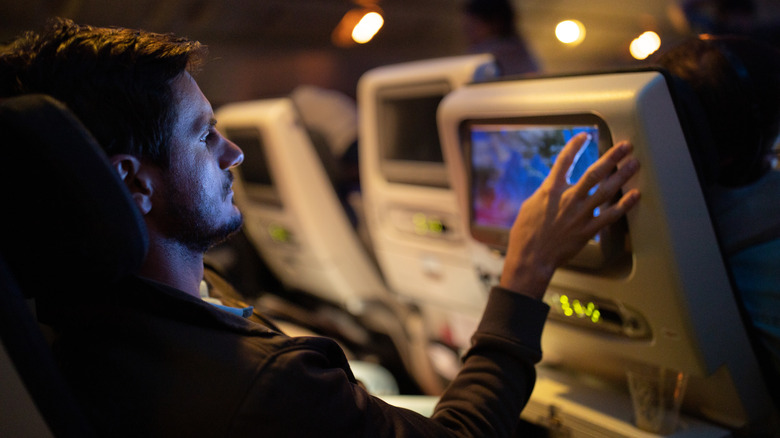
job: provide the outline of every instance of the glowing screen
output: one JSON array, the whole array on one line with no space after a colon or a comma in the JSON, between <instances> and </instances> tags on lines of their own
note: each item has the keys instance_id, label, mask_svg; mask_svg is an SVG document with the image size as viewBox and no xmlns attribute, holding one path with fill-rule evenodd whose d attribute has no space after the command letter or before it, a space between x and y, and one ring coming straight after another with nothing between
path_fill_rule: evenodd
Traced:
<instances>
[{"instance_id":1,"label":"glowing screen","mask_svg":"<svg viewBox=\"0 0 780 438\"><path fill-rule=\"evenodd\" d=\"M570 170L568 178L570 183L576 182L593 162L599 158L598 125L520 125L498 124L472 124L470 130L471 140L472 224L484 227L508 229L512 224L522 203L536 190L548 174L556 158L567 142L574 136L586 131L590 136Z\"/></svg>"}]
</instances>

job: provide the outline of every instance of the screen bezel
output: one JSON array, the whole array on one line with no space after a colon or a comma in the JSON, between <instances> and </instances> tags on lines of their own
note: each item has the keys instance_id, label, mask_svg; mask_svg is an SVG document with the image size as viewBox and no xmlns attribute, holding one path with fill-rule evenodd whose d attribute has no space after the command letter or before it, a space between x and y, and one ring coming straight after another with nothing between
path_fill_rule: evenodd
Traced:
<instances>
[{"instance_id":1,"label":"screen bezel","mask_svg":"<svg viewBox=\"0 0 780 438\"><path fill-rule=\"evenodd\" d=\"M254 202L272 205L277 207L282 205L281 199L275 187L273 171L270 165L266 149L266 142L261 128L252 125L243 126L235 125L222 128L226 138L235 143L241 148L244 154L244 162L234 170L241 179L247 197ZM264 170L264 177L262 181L247 177L245 169L255 161L259 162ZM258 138L257 144L250 147L242 139L250 136Z\"/></svg>"},{"instance_id":2,"label":"screen bezel","mask_svg":"<svg viewBox=\"0 0 780 438\"><path fill-rule=\"evenodd\" d=\"M469 230L474 239L503 254L508 246L510 228L480 224L475 219L473 182L472 139L471 135L472 129L475 125L560 126L595 126L599 129L598 144L599 156L603 155L612 145L612 137L608 126L602 118L593 113L576 113L572 114L541 115L467 119L460 123L460 133L467 178L467 202ZM598 239L591 239L580 253L570 260L569 266L593 269L602 267L622 250L624 246L626 231L616 226L604 228L598 235Z\"/></svg>"},{"instance_id":3,"label":"screen bezel","mask_svg":"<svg viewBox=\"0 0 780 438\"><path fill-rule=\"evenodd\" d=\"M380 172L388 182L406 184L445 188L450 186L448 173L442 156L442 161L429 161L405 160L391 157L391 150L398 132L407 128L396 122L395 111L391 110L392 102L425 98L432 98L437 97L442 99L453 89L447 81L433 81L399 86L390 86L379 89L376 96L377 114L378 125L377 129L379 148ZM434 118L431 122L439 140L439 146L441 150L441 141L438 131L437 121L434 113Z\"/></svg>"}]
</instances>

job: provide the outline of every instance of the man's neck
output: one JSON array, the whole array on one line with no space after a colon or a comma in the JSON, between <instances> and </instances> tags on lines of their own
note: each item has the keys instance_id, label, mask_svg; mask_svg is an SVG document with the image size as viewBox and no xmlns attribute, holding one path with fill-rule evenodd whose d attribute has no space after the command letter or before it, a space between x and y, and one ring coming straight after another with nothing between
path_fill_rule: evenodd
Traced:
<instances>
[{"instance_id":1,"label":"man's neck","mask_svg":"<svg viewBox=\"0 0 780 438\"><path fill-rule=\"evenodd\" d=\"M141 276L183 291L195 297L200 297L199 289L200 283L203 278L203 254L175 244L159 244L152 241L146 258L138 274Z\"/></svg>"}]
</instances>

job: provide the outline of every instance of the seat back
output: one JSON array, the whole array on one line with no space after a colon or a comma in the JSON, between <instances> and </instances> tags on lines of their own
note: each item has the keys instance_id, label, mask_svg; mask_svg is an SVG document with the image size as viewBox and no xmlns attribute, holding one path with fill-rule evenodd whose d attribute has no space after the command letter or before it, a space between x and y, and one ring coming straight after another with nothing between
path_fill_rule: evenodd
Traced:
<instances>
[{"instance_id":1,"label":"seat back","mask_svg":"<svg viewBox=\"0 0 780 438\"><path fill-rule=\"evenodd\" d=\"M140 266L148 246L144 223L122 182L110 166L107 158L89 133L64 105L47 96L28 95L0 101L0 126L5 134L0 142L0 180L5 188L6 212L0 238L0 337L8 358L22 385L40 414L29 413L34 428L34 419L42 417L49 431L56 436L92 436L92 431L56 367L51 351L26 299L72 300L71 292L82 293L106 286L132 272ZM1 419L0 424L27 424L26 418ZM14 395L2 390L3 405L14 405L17 401L4 399ZM0 416L14 411L0 409Z\"/></svg>"},{"instance_id":2,"label":"seat back","mask_svg":"<svg viewBox=\"0 0 780 438\"><path fill-rule=\"evenodd\" d=\"M367 329L388 336L409 374L425 392L436 393L442 389L426 353L427 341L418 313L396 299L388 290L369 250L362 240L356 227L334 185L333 162L327 158L328 154L304 124L292 99L286 97L229 104L219 109L216 115L223 133L244 150L245 160L236 170L235 199L245 218L244 225L245 232L268 265L287 288L304 292L335 305L357 319Z\"/></svg>"},{"instance_id":3,"label":"seat back","mask_svg":"<svg viewBox=\"0 0 780 438\"><path fill-rule=\"evenodd\" d=\"M443 97L463 85L497 75L497 67L491 54L481 54L431 59L378 67L365 73L358 83L360 173L366 221L377 261L390 289L404 299L440 315L454 336L453 343L465 349L486 301L486 292L470 260L467 243L467 230L462 228L458 206L446 169L436 122L437 109Z\"/></svg>"},{"instance_id":4,"label":"seat back","mask_svg":"<svg viewBox=\"0 0 780 438\"><path fill-rule=\"evenodd\" d=\"M225 136L240 146L245 154L245 161L236 171L236 201L245 218L245 232L283 284L289 288L306 292L344 308L354 310L362 308L361 302L386 298L387 291L378 270L360 239L333 185L333 178L322 157L324 153L301 120L291 98L281 98L229 104L217 110L220 127Z\"/></svg>"},{"instance_id":5,"label":"seat back","mask_svg":"<svg viewBox=\"0 0 780 438\"><path fill-rule=\"evenodd\" d=\"M738 308L684 131L686 121L679 118L674 95L663 72L649 70L526 79L472 85L451 93L440 106L440 124L446 156L459 163L451 168L462 208L469 213L463 226L471 230L473 262L498 278L504 261L494 249L505 245L510 223L483 222L485 183L486 146L497 146L503 157L544 147L546 156L552 159L567 138L544 136L543 144L528 139L553 130L570 134L584 128L595 131L600 154L621 140L631 140L642 170L626 184L625 190L637 187L643 195L640 203L626 215L626 224L609 227L612 235L625 237L614 256L605 259L600 251L584 253L591 263L562 266L555 272L544 299L552 308L542 339L545 364L624 383L626 368L636 362L688 372L690 376L684 411L736 430L760 426L771 413L771 402ZM510 177L515 178L524 172L523 167L512 163ZM510 192L493 189L492 193L508 202ZM588 246L602 247L615 240L602 238ZM485 142L487 132L500 134L495 143ZM501 166L493 166L501 176Z\"/></svg>"}]
</instances>

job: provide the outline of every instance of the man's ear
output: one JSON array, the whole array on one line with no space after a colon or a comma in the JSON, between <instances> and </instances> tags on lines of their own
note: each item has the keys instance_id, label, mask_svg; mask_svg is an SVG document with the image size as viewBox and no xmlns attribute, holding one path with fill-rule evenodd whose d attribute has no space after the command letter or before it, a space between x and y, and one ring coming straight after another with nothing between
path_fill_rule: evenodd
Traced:
<instances>
[{"instance_id":1,"label":"man's ear","mask_svg":"<svg viewBox=\"0 0 780 438\"><path fill-rule=\"evenodd\" d=\"M118 154L110 157L110 161L112 166L124 182L141 214L146 215L152 208L152 202L151 197L154 186L151 174L137 157L127 154Z\"/></svg>"}]
</instances>

